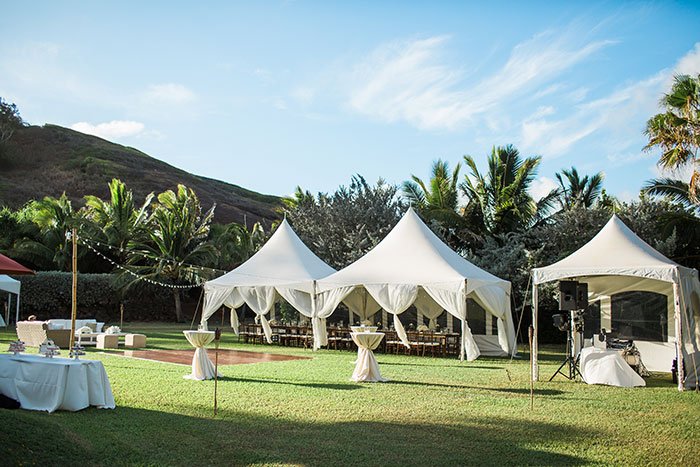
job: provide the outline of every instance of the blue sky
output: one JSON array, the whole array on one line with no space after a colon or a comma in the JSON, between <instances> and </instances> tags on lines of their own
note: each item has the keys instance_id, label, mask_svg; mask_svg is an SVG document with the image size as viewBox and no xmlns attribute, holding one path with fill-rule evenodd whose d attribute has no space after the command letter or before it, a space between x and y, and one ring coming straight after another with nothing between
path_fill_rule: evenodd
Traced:
<instances>
[{"instance_id":1,"label":"blue sky","mask_svg":"<svg viewBox=\"0 0 700 467\"><path fill-rule=\"evenodd\" d=\"M644 122L658 110L658 99L669 87L673 73L700 73L700 2L318 2L296 1L264 2L23 2L5 4L0 42L0 96L19 105L23 117L33 124L55 123L137 148L190 172L234 183L264 193L287 195L298 185L313 192L332 191L358 172L374 183L381 176L390 183L400 183L414 174L427 179L432 162L440 157L455 166L468 153L483 165L492 145L514 144L523 154L543 156L534 191L537 196L553 186L554 173L574 165L581 173L605 172L605 189L624 199L634 198L644 181L658 174L656 153L642 153Z\"/></svg>"}]
</instances>

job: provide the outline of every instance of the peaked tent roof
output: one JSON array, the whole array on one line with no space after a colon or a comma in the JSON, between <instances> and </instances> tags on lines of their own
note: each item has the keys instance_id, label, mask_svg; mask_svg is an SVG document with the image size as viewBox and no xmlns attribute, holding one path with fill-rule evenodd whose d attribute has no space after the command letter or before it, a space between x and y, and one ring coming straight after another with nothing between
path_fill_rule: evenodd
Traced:
<instances>
[{"instance_id":1,"label":"peaked tent roof","mask_svg":"<svg viewBox=\"0 0 700 467\"><path fill-rule=\"evenodd\" d=\"M0 254L0 274L23 275L32 275L36 273L13 260L4 255Z\"/></svg>"},{"instance_id":2,"label":"peaked tent roof","mask_svg":"<svg viewBox=\"0 0 700 467\"><path fill-rule=\"evenodd\" d=\"M602 275L615 275L641 277L668 282L678 282L678 270L691 270L677 264L660 253L641 239L614 214L606 225L591 240L569 256L549 266L533 269L533 282L537 284L572 277Z\"/></svg>"},{"instance_id":3,"label":"peaked tent roof","mask_svg":"<svg viewBox=\"0 0 700 467\"><path fill-rule=\"evenodd\" d=\"M224 288L239 286L293 286L299 290L312 293L313 281L328 276L336 271L320 259L305 245L293 230L285 218L275 232L260 250L243 264L219 278L206 282L205 289Z\"/></svg>"},{"instance_id":4,"label":"peaked tent roof","mask_svg":"<svg viewBox=\"0 0 700 467\"><path fill-rule=\"evenodd\" d=\"M409 208L402 218L384 239L364 256L345 268L319 281L318 286L320 292L344 285L379 284L406 284L427 285L457 291L467 279L467 293L484 286L497 286L509 293L510 283L479 268L458 254L445 244L426 226L413 209Z\"/></svg>"}]
</instances>

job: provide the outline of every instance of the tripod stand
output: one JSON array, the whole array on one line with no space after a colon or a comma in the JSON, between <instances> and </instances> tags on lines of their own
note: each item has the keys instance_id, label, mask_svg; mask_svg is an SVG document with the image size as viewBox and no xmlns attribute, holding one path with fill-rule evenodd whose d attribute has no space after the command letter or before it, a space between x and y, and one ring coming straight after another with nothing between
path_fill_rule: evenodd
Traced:
<instances>
[{"instance_id":1,"label":"tripod stand","mask_svg":"<svg viewBox=\"0 0 700 467\"><path fill-rule=\"evenodd\" d=\"M578 333L578 323L573 312L572 313L571 320L567 329L567 353L566 358L558 368L554 374L549 379L550 383L558 374L560 374L569 380L574 380L577 376L582 377L579 368L579 355L574 356L575 351L574 346L574 339L573 334L575 329ZM564 371L564 367L568 365L568 374Z\"/></svg>"}]
</instances>

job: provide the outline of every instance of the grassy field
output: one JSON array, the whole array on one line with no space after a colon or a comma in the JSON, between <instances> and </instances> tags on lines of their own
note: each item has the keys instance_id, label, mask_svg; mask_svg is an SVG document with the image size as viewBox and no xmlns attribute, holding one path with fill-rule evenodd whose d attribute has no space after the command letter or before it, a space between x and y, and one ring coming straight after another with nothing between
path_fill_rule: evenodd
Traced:
<instances>
[{"instance_id":1,"label":"grassy field","mask_svg":"<svg viewBox=\"0 0 700 467\"><path fill-rule=\"evenodd\" d=\"M89 465L495 465L609 464L622 465L698 465L700 394L695 392L678 393L668 375L653 375L646 388L628 389L588 385L562 380L536 383L535 410L530 410L527 353L518 360L484 358L464 363L451 359L377 355L382 374L392 381L381 384L357 384L349 381L355 355L348 352L318 351L238 344L232 333L224 334L222 347L309 356L314 359L221 367L224 378L219 383L219 416L213 417L213 381L199 382L182 379L190 370L186 366L118 357L91 350L88 357L104 361L118 407L114 410L87 409L77 413L61 412L50 414L21 410L0 410L0 464ZM149 335L149 348L190 348L177 325L132 324L125 328ZM545 353L541 374L552 375L562 356L552 351ZM0 331L0 351L16 336L10 331Z\"/></svg>"}]
</instances>

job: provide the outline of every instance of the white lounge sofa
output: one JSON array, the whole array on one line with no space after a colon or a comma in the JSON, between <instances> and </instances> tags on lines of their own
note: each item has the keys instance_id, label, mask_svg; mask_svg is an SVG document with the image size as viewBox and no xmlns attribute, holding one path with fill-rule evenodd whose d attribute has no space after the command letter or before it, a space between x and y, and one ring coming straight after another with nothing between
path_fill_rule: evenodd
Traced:
<instances>
[{"instance_id":1,"label":"white lounge sofa","mask_svg":"<svg viewBox=\"0 0 700 467\"><path fill-rule=\"evenodd\" d=\"M75 330L85 326L92 328L94 332L102 332L102 329L105 323L103 322L97 322L96 319L76 319ZM70 329L71 325L71 319L51 319L47 321L49 330L55 330Z\"/></svg>"}]
</instances>

